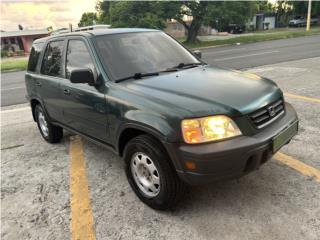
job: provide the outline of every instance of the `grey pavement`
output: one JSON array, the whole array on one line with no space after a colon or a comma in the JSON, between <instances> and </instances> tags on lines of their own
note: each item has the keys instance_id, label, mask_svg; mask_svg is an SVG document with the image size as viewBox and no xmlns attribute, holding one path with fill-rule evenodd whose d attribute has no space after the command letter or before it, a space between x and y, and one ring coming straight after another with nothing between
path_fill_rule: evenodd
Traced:
<instances>
[{"instance_id":1,"label":"grey pavement","mask_svg":"<svg viewBox=\"0 0 320 240\"><path fill-rule=\"evenodd\" d=\"M304 175L273 159L268 162L258 170L240 179L213 183L205 186L191 187L183 201L175 211L165 212L154 211L146 206L134 195L125 177L122 160L108 150L84 140L84 153L86 161L89 186L97 239L205 239L241 239L318 240L320 236L320 184L313 179ZM32 120L30 109L24 107L5 110L1 112L2 123L1 130L1 173L2 177L1 196L1 216L2 224L1 239L69 239L70 210L69 175L69 140L70 134L66 133L62 143L51 145L42 140L35 123ZM251 69L249 71L272 79L287 92L312 97L319 97L319 87L320 57L265 66ZM320 111L319 104L291 98L286 98L297 110L300 120L300 132L288 146L284 147L281 151L315 168L320 169L319 159Z\"/></svg>"},{"instance_id":2,"label":"grey pavement","mask_svg":"<svg viewBox=\"0 0 320 240\"><path fill-rule=\"evenodd\" d=\"M320 35L316 35L314 36L303 37L288 39L278 40L248 44L208 48L200 50L203 52L203 60L212 65L218 66L226 68L243 69L255 67L270 64L315 57L320 57ZM1 81L1 107L15 104L26 103L25 94L24 71L19 72L3 73Z\"/></svg>"}]
</instances>

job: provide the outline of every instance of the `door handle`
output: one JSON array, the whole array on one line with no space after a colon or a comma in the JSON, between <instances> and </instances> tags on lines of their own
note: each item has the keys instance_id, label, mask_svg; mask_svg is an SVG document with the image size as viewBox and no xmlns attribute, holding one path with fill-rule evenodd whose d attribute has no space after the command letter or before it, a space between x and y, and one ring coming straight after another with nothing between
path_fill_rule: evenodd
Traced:
<instances>
[{"instance_id":1,"label":"door handle","mask_svg":"<svg viewBox=\"0 0 320 240\"><path fill-rule=\"evenodd\" d=\"M43 85L39 82L36 82L35 84L36 86L40 86Z\"/></svg>"},{"instance_id":2,"label":"door handle","mask_svg":"<svg viewBox=\"0 0 320 240\"><path fill-rule=\"evenodd\" d=\"M63 92L65 95L70 95L71 93L72 92L68 89L64 89Z\"/></svg>"}]
</instances>

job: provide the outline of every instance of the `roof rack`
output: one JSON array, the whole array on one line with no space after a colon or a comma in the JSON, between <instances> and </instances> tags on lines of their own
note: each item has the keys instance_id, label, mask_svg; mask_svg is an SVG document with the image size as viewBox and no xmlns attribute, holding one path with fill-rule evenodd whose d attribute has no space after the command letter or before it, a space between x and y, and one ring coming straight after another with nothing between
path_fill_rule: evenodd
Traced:
<instances>
[{"instance_id":1,"label":"roof rack","mask_svg":"<svg viewBox=\"0 0 320 240\"><path fill-rule=\"evenodd\" d=\"M110 25L106 25L102 24L100 25L93 25L89 26L81 27L74 29L74 32L85 31L97 29L104 29L109 28L112 26Z\"/></svg>"}]
</instances>

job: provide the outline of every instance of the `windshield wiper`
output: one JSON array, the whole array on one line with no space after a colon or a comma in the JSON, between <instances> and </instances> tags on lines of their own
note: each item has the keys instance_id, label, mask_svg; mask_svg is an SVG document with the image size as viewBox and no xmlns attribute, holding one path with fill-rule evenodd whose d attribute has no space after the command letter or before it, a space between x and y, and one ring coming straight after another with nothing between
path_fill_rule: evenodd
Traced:
<instances>
[{"instance_id":1,"label":"windshield wiper","mask_svg":"<svg viewBox=\"0 0 320 240\"><path fill-rule=\"evenodd\" d=\"M152 72L150 73L136 73L131 76L130 76L123 78L115 80L116 83L124 81L130 79L140 79L144 77L150 76L154 76L159 75L159 72Z\"/></svg>"},{"instance_id":2,"label":"windshield wiper","mask_svg":"<svg viewBox=\"0 0 320 240\"><path fill-rule=\"evenodd\" d=\"M177 65L173 67L167 69L167 70L178 69L182 69L194 67L201 65L205 65L203 64L205 63L199 62L195 63L180 63Z\"/></svg>"},{"instance_id":3,"label":"windshield wiper","mask_svg":"<svg viewBox=\"0 0 320 240\"><path fill-rule=\"evenodd\" d=\"M136 73L130 76L123 78L115 80L116 84L117 83L130 79L140 79L144 77L152 76L156 76L160 74L160 73L169 72L177 71L177 69L171 68L173 69L168 69L161 71L157 72L145 73Z\"/></svg>"}]
</instances>

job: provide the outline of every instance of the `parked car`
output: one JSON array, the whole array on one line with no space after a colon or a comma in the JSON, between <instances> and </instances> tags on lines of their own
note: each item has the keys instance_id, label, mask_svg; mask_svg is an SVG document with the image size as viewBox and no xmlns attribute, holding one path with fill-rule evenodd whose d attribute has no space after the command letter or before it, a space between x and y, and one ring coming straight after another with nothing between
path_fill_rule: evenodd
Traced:
<instances>
[{"instance_id":1,"label":"parked car","mask_svg":"<svg viewBox=\"0 0 320 240\"><path fill-rule=\"evenodd\" d=\"M58 143L63 136L63 129L73 132L105 146L118 154L124 159L127 178L134 192L145 203L155 209L171 209L183 195L187 185L202 184L222 179L237 178L258 168L283 146L288 143L298 130L298 119L295 111L291 105L285 102L282 91L273 81L250 74L227 70L208 65L200 59L200 52L192 53L162 31L143 29L106 29L57 35L34 41L25 78L28 99L34 120L37 124L43 138L50 143Z\"/></svg>"},{"instance_id":2,"label":"parked car","mask_svg":"<svg viewBox=\"0 0 320 240\"><path fill-rule=\"evenodd\" d=\"M297 16L295 17L291 20L289 22L289 27L302 27L306 26L307 22L307 19L305 17L301 16ZM314 17L310 19L310 25L314 25L318 23L318 19L315 17Z\"/></svg>"},{"instance_id":3,"label":"parked car","mask_svg":"<svg viewBox=\"0 0 320 240\"><path fill-rule=\"evenodd\" d=\"M227 33L236 34L240 34L245 32L245 27L244 25L234 24L230 24L226 27L225 31L229 32Z\"/></svg>"}]
</instances>

